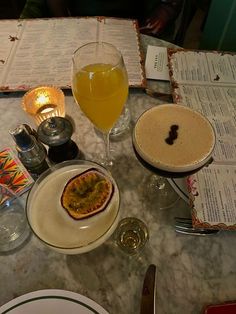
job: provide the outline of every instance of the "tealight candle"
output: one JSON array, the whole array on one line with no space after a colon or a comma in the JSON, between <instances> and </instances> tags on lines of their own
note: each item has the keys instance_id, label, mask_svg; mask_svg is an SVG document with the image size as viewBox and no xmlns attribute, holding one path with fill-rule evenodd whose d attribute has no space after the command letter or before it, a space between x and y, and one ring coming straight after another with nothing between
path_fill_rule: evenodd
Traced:
<instances>
[{"instance_id":1,"label":"tealight candle","mask_svg":"<svg viewBox=\"0 0 236 314\"><path fill-rule=\"evenodd\" d=\"M50 86L40 86L35 88L28 91L23 97L22 102L22 106L25 111L31 116L32 116L38 126L42 121L48 118L58 116L65 117L65 99L64 94L62 90L56 87Z\"/></svg>"}]
</instances>

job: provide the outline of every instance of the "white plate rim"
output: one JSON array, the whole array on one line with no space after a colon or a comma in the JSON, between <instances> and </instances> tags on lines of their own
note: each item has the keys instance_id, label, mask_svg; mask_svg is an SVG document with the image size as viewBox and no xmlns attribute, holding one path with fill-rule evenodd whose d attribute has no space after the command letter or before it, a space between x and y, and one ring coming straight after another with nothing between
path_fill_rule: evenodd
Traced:
<instances>
[{"instance_id":1,"label":"white plate rim","mask_svg":"<svg viewBox=\"0 0 236 314\"><path fill-rule=\"evenodd\" d=\"M90 311L95 314L109 314L107 311L94 301L91 299L75 292L58 289L46 289L44 290L40 290L28 293L20 296L8 302L0 307L0 314L15 313L11 311L24 304L32 302L38 300L43 299L41 300L50 299L62 299L76 303Z\"/></svg>"}]
</instances>

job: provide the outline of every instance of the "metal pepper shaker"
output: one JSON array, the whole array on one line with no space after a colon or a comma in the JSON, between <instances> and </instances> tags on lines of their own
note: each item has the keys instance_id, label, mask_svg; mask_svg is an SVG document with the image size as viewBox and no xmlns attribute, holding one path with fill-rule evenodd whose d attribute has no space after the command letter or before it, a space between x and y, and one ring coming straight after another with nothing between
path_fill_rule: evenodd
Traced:
<instances>
[{"instance_id":1,"label":"metal pepper shaker","mask_svg":"<svg viewBox=\"0 0 236 314\"><path fill-rule=\"evenodd\" d=\"M81 157L81 153L78 147L75 142L71 138L73 131L73 127L71 123L68 119L61 117L52 117L43 121L39 126L37 132L39 140L43 143L49 146L48 152L48 156L49 160L53 163L59 163L63 161L75 159Z\"/></svg>"}]
</instances>

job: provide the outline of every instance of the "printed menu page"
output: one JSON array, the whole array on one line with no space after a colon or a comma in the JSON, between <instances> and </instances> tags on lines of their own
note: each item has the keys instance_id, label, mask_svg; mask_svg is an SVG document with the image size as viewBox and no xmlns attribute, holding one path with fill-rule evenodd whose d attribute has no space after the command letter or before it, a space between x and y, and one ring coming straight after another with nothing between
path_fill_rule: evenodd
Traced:
<instances>
[{"instance_id":1,"label":"printed menu page","mask_svg":"<svg viewBox=\"0 0 236 314\"><path fill-rule=\"evenodd\" d=\"M3 40L0 48L0 91L26 90L34 86L47 84L54 85L64 88L70 88L71 84L71 62L73 52L80 46L93 41L106 41L112 43L122 52L128 73L130 86L137 87L144 87L146 83L143 64L140 49L139 34L137 29L137 25L135 20L109 18L62 18L19 20L0 20L0 38Z\"/></svg>"},{"instance_id":2,"label":"printed menu page","mask_svg":"<svg viewBox=\"0 0 236 314\"><path fill-rule=\"evenodd\" d=\"M232 166L224 165L219 166L213 164L210 166L204 168L194 175L187 178L190 195L190 201L192 208L192 212L193 224L197 227L201 227L219 229L225 229L236 230L236 179L236 165Z\"/></svg>"},{"instance_id":3,"label":"printed menu page","mask_svg":"<svg viewBox=\"0 0 236 314\"><path fill-rule=\"evenodd\" d=\"M179 49L168 49L168 54L170 77L173 90L173 97L176 103L182 104L200 112L207 117L212 124L216 135L216 143L213 155L213 163L207 167L204 168L194 175L190 177L188 181L193 199L193 224L198 225L228 229L236 229L236 155L236 118L235 114L236 104L236 54L232 53L201 51L195 51ZM193 181L197 191L195 196L192 186Z\"/></svg>"}]
</instances>

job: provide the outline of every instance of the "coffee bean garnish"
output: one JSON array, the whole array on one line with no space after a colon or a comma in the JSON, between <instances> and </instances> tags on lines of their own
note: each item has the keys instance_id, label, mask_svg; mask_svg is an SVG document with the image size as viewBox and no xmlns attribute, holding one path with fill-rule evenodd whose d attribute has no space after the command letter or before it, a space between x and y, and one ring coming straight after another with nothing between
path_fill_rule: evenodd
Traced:
<instances>
[{"instance_id":1,"label":"coffee bean garnish","mask_svg":"<svg viewBox=\"0 0 236 314\"><path fill-rule=\"evenodd\" d=\"M176 140L178 136L177 130L179 129L179 126L177 125L171 125L168 138L165 139L165 142L169 145L173 145L175 139Z\"/></svg>"},{"instance_id":2,"label":"coffee bean garnish","mask_svg":"<svg viewBox=\"0 0 236 314\"><path fill-rule=\"evenodd\" d=\"M173 143L173 140L169 137L165 139L165 142L170 145L173 145L174 141Z\"/></svg>"},{"instance_id":3,"label":"coffee bean garnish","mask_svg":"<svg viewBox=\"0 0 236 314\"><path fill-rule=\"evenodd\" d=\"M177 131L179 127L178 125L172 125L170 129L172 130L170 131Z\"/></svg>"}]
</instances>

